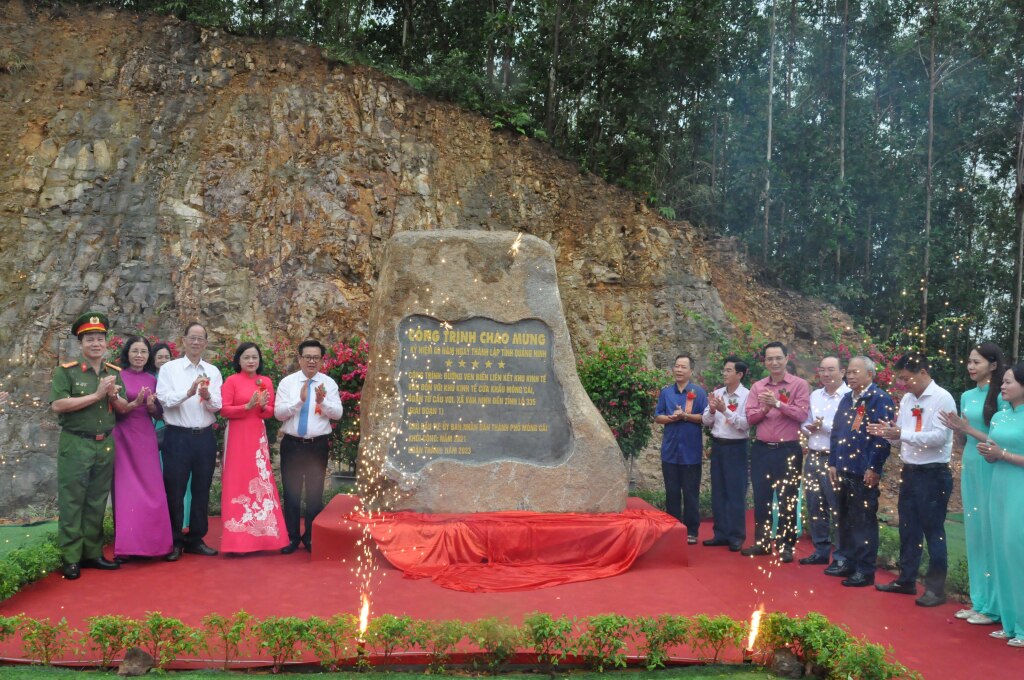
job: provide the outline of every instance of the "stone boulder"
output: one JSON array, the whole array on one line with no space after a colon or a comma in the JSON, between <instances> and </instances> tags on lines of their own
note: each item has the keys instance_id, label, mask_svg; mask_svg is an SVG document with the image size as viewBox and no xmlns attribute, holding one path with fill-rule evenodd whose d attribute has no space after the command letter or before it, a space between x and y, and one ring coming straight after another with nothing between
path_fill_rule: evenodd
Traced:
<instances>
[{"instance_id":1,"label":"stone boulder","mask_svg":"<svg viewBox=\"0 0 1024 680\"><path fill-rule=\"evenodd\" d=\"M580 383L560 297L552 248L540 238L509 232L444 230L400 233L388 242L370 318L371 359L362 396L361 416L360 481L363 500L371 509L450 513L522 510L545 512L615 512L623 510L627 493L626 467L616 441Z\"/></svg>"}]
</instances>

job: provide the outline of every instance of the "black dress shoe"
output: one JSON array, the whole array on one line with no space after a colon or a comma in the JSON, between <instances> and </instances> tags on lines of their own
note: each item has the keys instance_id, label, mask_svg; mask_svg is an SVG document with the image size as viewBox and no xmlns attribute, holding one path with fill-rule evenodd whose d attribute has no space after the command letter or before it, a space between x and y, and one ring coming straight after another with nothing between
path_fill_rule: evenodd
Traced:
<instances>
[{"instance_id":1,"label":"black dress shoe","mask_svg":"<svg viewBox=\"0 0 1024 680\"><path fill-rule=\"evenodd\" d=\"M709 547L727 546L730 543L724 539L715 538L711 539L703 540L703 545Z\"/></svg>"},{"instance_id":2,"label":"black dress shoe","mask_svg":"<svg viewBox=\"0 0 1024 680\"><path fill-rule=\"evenodd\" d=\"M841 582L841 585L848 587L866 587L874 584L874 575L869 576L860 572L855 572L855 573Z\"/></svg>"},{"instance_id":3,"label":"black dress shoe","mask_svg":"<svg viewBox=\"0 0 1024 680\"><path fill-rule=\"evenodd\" d=\"M920 597L915 600L916 605L924 607L935 607L944 604L947 598L943 595L937 594L931 591L927 591Z\"/></svg>"},{"instance_id":4,"label":"black dress shoe","mask_svg":"<svg viewBox=\"0 0 1024 680\"><path fill-rule=\"evenodd\" d=\"M764 556L769 554L768 550L756 544L755 544L745 548L741 549L741 555L746 556Z\"/></svg>"},{"instance_id":5,"label":"black dress shoe","mask_svg":"<svg viewBox=\"0 0 1024 680\"><path fill-rule=\"evenodd\" d=\"M847 577L853 575L855 571L853 567L849 565L846 560L836 560L822 572L826 575L838 577Z\"/></svg>"},{"instance_id":6,"label":"black dress shoe","mask_svg":"<svg viewBox=\"0 0 1024 680\"><path fill-rule=\"evenodd\" d=\"M730 544L729 547L730 552L740 552L742 549L742 544L738 543L734 544Z\"/></svg>"},{"instance_id":7,"label":"black dress shoe","mask_svg":"<svg viewBox=\"0 0 1024 680\"><path fill-rule=\"evenodd\" d=\"M102 557L82 560L80 564L81 568L90 568L104 570L115 570L120 568L120 564L115 561L108 560Z\"/></svg>"},{"instance_id":8,"label":"black dress shoe","mask_svg":"<svg viewBox=\"0 0 1024 680\"><path fill-rule=\"evenodd\" d=\"M281 554L290 554L294 553L297 549L299 544L298 542L291 542L284 547L280 549Z\"/></svg>"},{"instance_id":9,"label":"black dress shoe","mask_svg":"<svg viewBox=\"0 0 1024 680\"><path fill-rule=\"evenodd\" d=\"M68 563L62 568L62 572L65 579L70 580L77 580L80 576L80 567L79 563Z\"/></svg>"},{"instance_id":10,"label":"black dress shoe","mask_svg":"<svg viewBox=\"0 0 1024 680\"><path fill-rule=\"evenodd\" d=\"M122 565L130 561L131 561L131 556L115 556L114 560L117 564Z\"/></svg>"},{"instance_id":11,"label":"black dress shoe","mask_svg":"<svg viewBox=\"0 0 1024 680\"><path fill-rule=\"evenodd\" d=\"M795 560L791 550L783 550L781 554L781 563L791 563Z\"/></svg>"},{"instance_id":12,"label":"black dress shoe","mask_svg":"<svg viewBox=\"0 0 1024 680\"><path fill-rule=\"evenodd\" d=\"M214 556L218 554L218 551L211 548L201 541L197 543L186 545L183 552L205 556Z\"/></svg>"},{"instance_id":13,"label":"black dress shoe","mask_svg":"<svg viewBox=\"0 0 1024 680\"><path fill-rule=\"evenodd\" d=\"M183 547L179 545L175 545L170 553L164 557L165 561L173 562L177 561L182 557Z\"/></svg>"},{"instance_id":14,"label":"black dress shoe","mask_svg":"<svg viewBox=\"0 0 1024 680\"><path fill-rule=\"evenodd\" d=\"M827 565L831 562L829 556L816 553L812 554L812 555L802 558L797 562L802 565Z\"/></svg>"},{"instance_id":15,"label":"black dress shoe","mask_svg":"<svg viewBox=\"0 0 1024 680\"><path fill-rule=\"evenodd\" d=\"M903 583L897 580L886 584L876 584L875 588L882 592L912 595L916 595L916 584L912 583Z\"/></svg>"},{"instance_id":16,"label":"black dress shoe","mask_svg":"<svg viewBox=\"0 0 1024 680\"><path fill-rule=\"evenodd\" d=\"M304 543L304 547L308 552L312 552L311 541L309 541Z\"/></svg>"}]
</instances>

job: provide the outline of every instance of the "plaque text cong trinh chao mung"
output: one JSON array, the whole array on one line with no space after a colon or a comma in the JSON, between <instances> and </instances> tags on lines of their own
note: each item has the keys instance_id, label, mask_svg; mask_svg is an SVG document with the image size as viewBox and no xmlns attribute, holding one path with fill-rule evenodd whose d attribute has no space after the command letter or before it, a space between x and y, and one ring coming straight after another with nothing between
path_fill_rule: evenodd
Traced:
<instances>
[{"instance_id":1,"label":"plaque text cong trinh chao mung","mask_svg":"<svg viewBox=\"0 0 1024 680\"><path fill-rule=\"evenodd\" d=\"M511 460L554 466L564 461L570 450L570 429L560 386L553 369L551 328L538 319L528 319L507 325L482 316L456 322L444 322L422 314L404 317L398 325L399 339L398 381L402 426L389 457L398 468L411 473L438 459L457 459L467 464Z\"/></svg>"}]
</instances>

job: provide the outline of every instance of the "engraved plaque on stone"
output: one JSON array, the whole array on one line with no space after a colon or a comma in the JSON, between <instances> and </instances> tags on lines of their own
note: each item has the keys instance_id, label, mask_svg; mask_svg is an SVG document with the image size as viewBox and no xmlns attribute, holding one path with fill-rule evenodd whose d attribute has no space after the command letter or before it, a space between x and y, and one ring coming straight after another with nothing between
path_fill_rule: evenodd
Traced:
<instances>
[{"instance_id":1,"label":"engraved plaque on stone","mask_svg":"<svg viewBox=\"0 0 1024 680\"><path fill-rule=\"evenodd\" d=\"M435 459L455 459L467 464L512 460L542 465L562 464L570 450L570 429L561 387L554 373L552 359L553 333L541 320L527 319L509 324L478 316L450 324L425 315L409 315L398 324L399 355L397 377L404 418L401 432L396 438L389 458L402 470L413 473Z\"/></svg>"}]
</instances>

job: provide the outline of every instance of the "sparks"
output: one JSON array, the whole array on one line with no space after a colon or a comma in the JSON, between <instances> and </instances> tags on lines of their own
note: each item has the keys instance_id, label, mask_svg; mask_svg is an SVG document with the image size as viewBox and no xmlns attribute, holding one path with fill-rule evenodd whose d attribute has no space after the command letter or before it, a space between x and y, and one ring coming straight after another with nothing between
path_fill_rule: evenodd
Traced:
<instances>
[{"instance_id":1,"label":"sparks","mask_svg":"<svg viewBox=\"0 0 1024 680\"><path fill-rule=\"evenodd\" d=\"M750 626L750 630L746 648L747 652L753 652L755 643L758 635L762 616L764 612L764 605L763 603L759 605L758 609L752 612Z\"/></svg>"},{"instance_id":2,"label":"sparks","mask_svg":"<svg viewBox=\"0 0 1024 680\"><path fill-rule=\"evenodd\" d=\"M361 604L359 616L359 634L358 639L362 641L368 626L370 607L370 602L368 594L364 592L361 595Z\"/></svg>"},{"instance_id":3,"label":"sparks","mask_svg":"<svg viewBox=\"0 0 1024 680\"><path fill-rule=\"evenodd\" d=\"M518 232L517 235L508 252L510 255L515 256L518 254L519 249L522 239L522 232Z\"/></svg>"}]
</instances>

